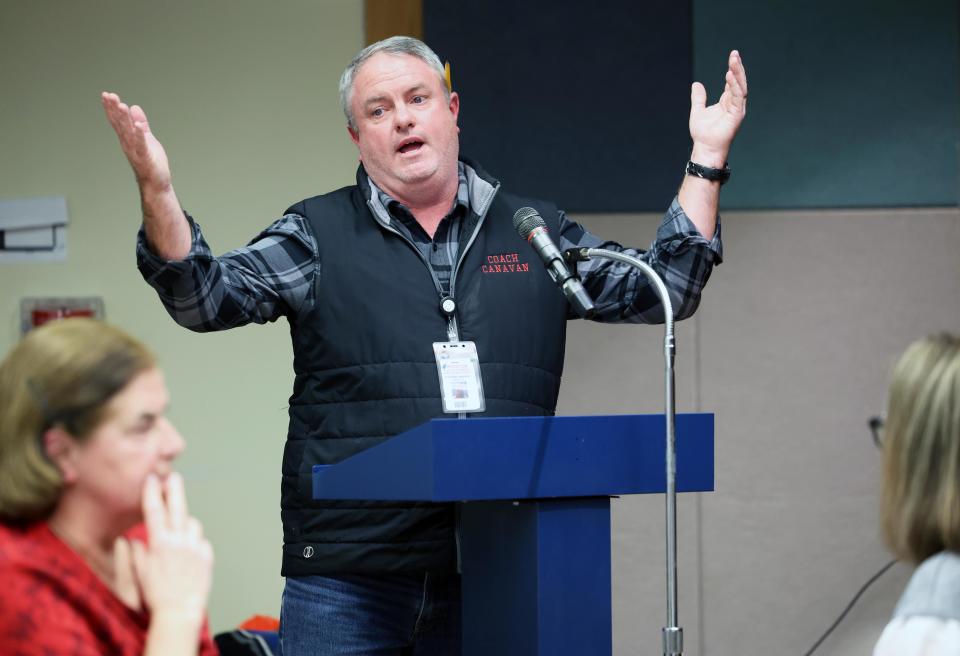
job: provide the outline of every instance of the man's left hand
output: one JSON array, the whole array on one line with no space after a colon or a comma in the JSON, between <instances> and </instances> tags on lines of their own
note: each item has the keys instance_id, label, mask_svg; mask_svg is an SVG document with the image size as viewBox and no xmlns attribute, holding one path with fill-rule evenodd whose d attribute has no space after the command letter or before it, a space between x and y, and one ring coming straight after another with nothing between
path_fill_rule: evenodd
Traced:
<instances>
[{"instance_id":1,"label":"man's left hand","mask_svg":"<svg viewBox=\"0 0 960 656\"><path fill-rule=\"evenodd\" d=\"M692 159L702 165L721 169L726 162L732 142L746 114L747 96L747 84L746 73L739 52L735 50L729 54L724 90L717 104L706 106L707 95L706 90L700 82L693 82L691 90L691 107L689 127L694 146Z\"/></svg>"}]
</instances>

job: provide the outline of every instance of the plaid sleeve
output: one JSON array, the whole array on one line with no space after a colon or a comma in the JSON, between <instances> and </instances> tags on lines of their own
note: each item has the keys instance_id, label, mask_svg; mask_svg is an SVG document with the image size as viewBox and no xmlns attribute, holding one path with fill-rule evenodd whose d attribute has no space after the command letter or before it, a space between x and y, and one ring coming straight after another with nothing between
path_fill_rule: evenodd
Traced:
<instances>
[{"instance_id":1,"label":"plaid sleeve","mask_svg":"<svg viewBox=\"0 0 960 656\"><path fill-rule=\"evenodd\" d=\"M701 291L708 281L714 265L722 262L722 244L719 216L714 237L708 242L684 212L676 197L661 221L656 237L647 251L625 247L613 242L600 240L560 212L560 250L585 247L611 250L639 258L651 266L662 278L670 294L676 321L691 316L699 305ZM655 289L641 272L635 268L612 260L595 258L579 264L579 272L586 290L594 300L596 308L595 320L603 322L632 323L662 323L664 319L661 305Z\"/></svg>"},{"instance_id":2,"label":"plaid sleeve","mask_svg":"<svg viewBox=\"0 0 960 656\"><path fill-rule=\"evenodd\" d=\"M299 312L307 299L320 267L316 243L302 216L289 213L264 230L245 247L214 257L202 234L199 225L188 216L193 236L191 250L184 260L170 261L160 258L149 249L142 226L137 239L138 268L146 281L155 289L168 312L178 324L198 332L222 330L251 323L263 323Z\"/></svg>"}]
</instances>

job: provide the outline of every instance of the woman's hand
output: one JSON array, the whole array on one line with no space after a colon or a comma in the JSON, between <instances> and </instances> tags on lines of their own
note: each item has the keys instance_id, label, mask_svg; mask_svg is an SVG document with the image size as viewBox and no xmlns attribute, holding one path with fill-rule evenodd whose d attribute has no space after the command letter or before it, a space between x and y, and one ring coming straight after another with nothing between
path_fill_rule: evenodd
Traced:
<instances>
[{"instance_id":1,"label":"woman's hand","mask_svg":"<svg viewBox=\"0 0 960 656\"><path fill-rule=\"evenodd\" d=\"M135 540L118 539L115 551L118 594L127 605L139 609L142 603L151 614L145 655L169 655L196 654L212 580L213 554L211 544L204 538L200 521L188 515L182 477L173 472L162 485L157 477L151 475L145 483L143 494L143 514L148 534L147 545Z\"/></svg>"}]
</instances>

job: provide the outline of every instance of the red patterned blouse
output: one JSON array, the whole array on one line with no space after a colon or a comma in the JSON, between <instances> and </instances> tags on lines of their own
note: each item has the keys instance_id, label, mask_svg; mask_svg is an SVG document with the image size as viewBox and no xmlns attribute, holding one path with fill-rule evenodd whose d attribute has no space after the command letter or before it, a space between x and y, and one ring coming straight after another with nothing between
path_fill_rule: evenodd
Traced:
<instances>
[{"instance_id":1,"label":"red patterned blouse","mask_svg":"<svg viewBox=\"0 0 960 656\"><path fill-rule=\"evenodd\" d=\"M149 619L148 612L131 610L98 578L84 560L53 533L44 521L24 526L0 524L0 654L7 656L140 656L144 651ZM218 652L205 623L198 649L200 656L216 656ZM144 536L144 530L138 526L139 537Z\"/></svg>"}]
</instances>

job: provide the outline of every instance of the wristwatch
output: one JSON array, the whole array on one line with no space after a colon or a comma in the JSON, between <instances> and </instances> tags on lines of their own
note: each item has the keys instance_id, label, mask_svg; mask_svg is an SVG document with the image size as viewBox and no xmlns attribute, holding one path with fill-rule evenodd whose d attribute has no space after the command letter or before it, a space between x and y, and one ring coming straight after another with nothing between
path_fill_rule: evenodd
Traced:
<instances>
[{"instance_id":1,"label":"wristwatch","mask_svg":"<svg viewBox=\"0 0 960 656\"><path fill-rule=\"evenodd\" d=\"M706 180L719 182L721 185L725 184L730 177L731 171L727 163L725 163L723 169L712 168L701 165L692 161L688 161L685 170L686 174L695 176Z\"/></svg>"}]
</instances>

